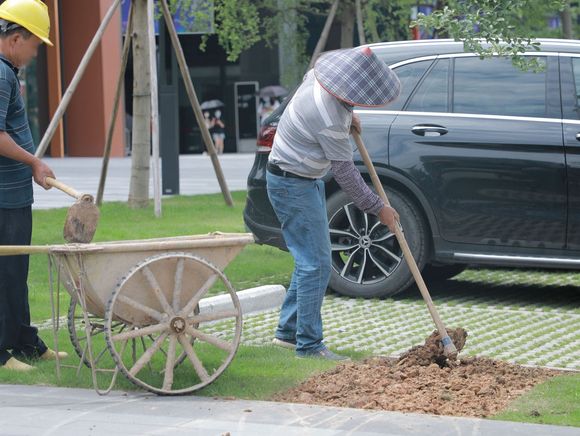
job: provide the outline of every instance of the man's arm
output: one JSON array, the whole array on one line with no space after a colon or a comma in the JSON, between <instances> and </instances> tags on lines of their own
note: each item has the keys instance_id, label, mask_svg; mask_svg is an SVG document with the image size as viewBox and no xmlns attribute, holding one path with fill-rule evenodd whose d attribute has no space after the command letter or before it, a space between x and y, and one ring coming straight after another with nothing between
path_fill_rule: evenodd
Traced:
<instances>
[{"instance_id":1,"label":"man's arm","mask_svg":"<svg viewBox=\"0 0 580 436\"><path fill-rule=\"evenodd\" d=\"M4 131L0 131L0 155L25 164L31 167L35 182L45 189L50 189L50 186L45 183L46 177L50 177L55 178L53 171L44 163L39 159L16 144L12 138Z\"/></svg>"},{"instance_id":2,"label":"man's arm","mask_svg":"<svg viewBox=\"0 0 580 436\"><path fill-rule=\"evenodd\" d=\"M396 223L399 219L399 215L392 207L385 205L378 195L371 191L352 161L352 153L349 138L348 126L345 126L341 132L341 126L335 126L335 133L330 135L318 134L317 137L327 156L330 161L334 177L341 188L353 201L358 208L366 213L376 215L383 224L389 227L393 233L396 228ZM360 133L362 129L360 119L356 114L353 114L350 126L350 130ZM333 151L332 156L327 152Z\"/></svg>"},{"instance_id":3,"label":"man's arm","mask_svg":"<svg viewBox=\"0 0 580 436\"><path fill-rule=\"evenodd\" d=\"M399 216L395 209L389 206L385 205L381 198L370 189L355 166L353 161L331 161L332 169L334 177L341 188L353 201L358 208L367 213L377 215L380 221L390 229L394 233Z\"/></svg>"}]
</instances>

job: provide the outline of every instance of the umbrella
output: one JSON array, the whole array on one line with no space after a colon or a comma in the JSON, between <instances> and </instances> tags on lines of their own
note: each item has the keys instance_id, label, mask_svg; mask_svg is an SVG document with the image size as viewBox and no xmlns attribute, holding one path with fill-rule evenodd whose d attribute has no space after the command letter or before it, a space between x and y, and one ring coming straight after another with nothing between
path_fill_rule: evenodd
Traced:
<instances>
[{"instance_id":1,"label":"umbrella","mask_svg":"<svg viewBox=\"0 0 580 436\"><path fill-rule=\"evenodd\" d=\"M210 100L203 102L202 102L200 106L202 110L206 110L219 108L224 106L224 104L221 100L213 99L215 100Z\"/></svg>"},{"instance_id":2,"label":"umbrella","mask_svg":"<svg viewBox=\"0 0 580 436\"><path fill-rule=\"evenodd\" d=\"M261 98L276 97L282 97L287 95L289 91L285 88L281 86L273 85L275 86L267 86L259 90L259 95Z\"/></svg>"}]
</instances>

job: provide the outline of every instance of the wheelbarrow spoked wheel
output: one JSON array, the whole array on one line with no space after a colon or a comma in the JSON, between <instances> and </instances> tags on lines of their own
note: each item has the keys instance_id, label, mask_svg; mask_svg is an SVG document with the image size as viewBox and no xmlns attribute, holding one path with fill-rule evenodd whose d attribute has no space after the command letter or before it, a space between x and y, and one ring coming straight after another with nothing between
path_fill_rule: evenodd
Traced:
<instances>
[{"instance_id":1,"label":"wheelbarrow spoked wheel","mask_svg":"<svg viewBox=\"0 0 580 436\"><path fill-rule=\"evenodd\" d=\"M217 267L201 257L184 253L168 253L150 257L133 268L119 282L108 303L105 315L105 337L109 350L121 372L134 383L152 392L167 395L177 395L190 393L208 385L220 376L231 362L241 341L242 321L241 307L234 289L225 276ZM220 307L203 303L203 298L214 291L221 291L228 304ZM136 355L127 344L132 340L148 339L148 346L138 349ZM132 325L131 329L116 334L113 327L119 321Z\"/></svg>"},{"instance_id":2,"label":"wheelbarrow spoked wheel","mask_svg":"<svg viewBox=\"0 0 580 436\"><path fill-rule=\"evenodd\" d=\"M86 366L91 368L91 364L88 351L86 322L82 310L81 306L76 298L71 298L67 316L67 328L69 333L69 337L76 353ZM104 338L105 324L105 319L98 315L88 314L93 357L93 361L96 369L109 369L115 366L114 361L111 366L111 360L107 345ZM148 338L143 338L142 340L132 339L127 346L130 350L136 350L139 348L148 348L152 341ZM112 334L119 334L131 327L120 321L114 321L111 326Z\"/></svg>"}]
</instances>

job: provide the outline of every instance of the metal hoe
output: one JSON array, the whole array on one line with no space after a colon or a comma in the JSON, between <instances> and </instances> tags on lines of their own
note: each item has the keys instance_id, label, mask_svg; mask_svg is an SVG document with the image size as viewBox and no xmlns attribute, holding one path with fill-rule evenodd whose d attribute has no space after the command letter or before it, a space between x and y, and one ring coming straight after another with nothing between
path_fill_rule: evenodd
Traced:
<instances>
[{"instance_id":1,"label":"metal hoe","mask_svg":"<svg viewBox=\"0 0 580 436\"><path fill-rule=\"evenodd\" d=\"M77 200L74 205L69 208L65 222L63 234L66 241L72 243L90 243L96 231L100 213L94 202L93 196L89 194L83 194L68 186L61 182L47 176L46 181L47 184L64 192Z\"/></svg>"}]
</instances>

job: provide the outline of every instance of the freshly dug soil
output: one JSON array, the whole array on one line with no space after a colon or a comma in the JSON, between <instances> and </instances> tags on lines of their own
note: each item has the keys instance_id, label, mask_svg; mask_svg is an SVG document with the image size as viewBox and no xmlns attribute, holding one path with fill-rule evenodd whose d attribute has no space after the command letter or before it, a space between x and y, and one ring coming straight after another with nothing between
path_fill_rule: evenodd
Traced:
<instances>
[{"instance_id":1,"label":"freshly dug soil","mask_svg":"<svg viewBox=\"0 0 580 436\"><path fill-rule=\"evenodd\" d=\"M397 359L374 357L362 361L342 363L332 370L315 376L295 388L275 397L279 401L347 407L458 416L486 417L494 414L505 408L507 404L537 384L559 373L558 371L526 367L478 357L450 361L443 356L443 349L436 331L426 341L425 345L414 347ZM463 348L467 335L464 329L447 330L459 351Z\"/></svg>"},{"instance_id":2,"label":"freshly dug soil","mask_svg":"<svg viewBox=\"0 0 580 436\"><path fill-rule=\"evenodd\" d=\"M439 367L454 366L454 361L450 361L444 354L444 348L441 342L441 337L436 329L426 340L425 344L411 348L410 350L402 354L399 359L398 365L411 366L427 366L435 362ZM464 328L446 329L456 348L458 353L464 348L468 334Z\"/></svg>"}]
</instances>

